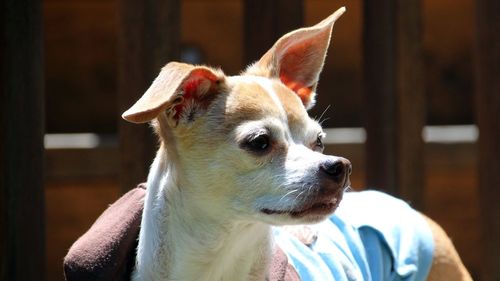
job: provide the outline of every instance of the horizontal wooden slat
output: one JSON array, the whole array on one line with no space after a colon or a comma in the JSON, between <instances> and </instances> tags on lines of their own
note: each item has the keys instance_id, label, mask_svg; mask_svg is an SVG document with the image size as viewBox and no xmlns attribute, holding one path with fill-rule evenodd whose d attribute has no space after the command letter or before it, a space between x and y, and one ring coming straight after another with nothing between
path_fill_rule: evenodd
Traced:
<instances>
[{"instance_id":1,"label":"horizontal wooden slat","mask_svg":"<svg viewBox=\"0 0 500 281\"><path fill-rule=\"evenodd\" d=\"M45 156L46 158L46 180L82 179L97 177L117 177L119 169L119 155L117 147L109 147L105 148L85 149L52 149L46 150Z\"/></svg>"}]
</instances>

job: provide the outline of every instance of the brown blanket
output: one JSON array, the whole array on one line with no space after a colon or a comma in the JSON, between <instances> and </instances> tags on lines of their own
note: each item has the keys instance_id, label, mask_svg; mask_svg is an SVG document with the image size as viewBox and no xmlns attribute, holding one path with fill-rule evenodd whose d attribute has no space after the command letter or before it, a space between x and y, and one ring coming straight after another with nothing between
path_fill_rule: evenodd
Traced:
<instances>
[{"instance_id":1,"label":"brown blanket","mask_svg":"<svg viewBox=\"0 0 500 281\"><path fill-rule=\"evenodd\" d=\"M87 232L78 239L72 246L64 259L64 271L67 281L112 280L130 280L130 276L133 269L138 236L146 190L145 184L141 184L124 195L110 206L96 221ZM268 281L291 281L300 280L294 269L288 262L287 257L281 249L277 248L273 257L268 274Z\"/></svg>"}]
</instances>

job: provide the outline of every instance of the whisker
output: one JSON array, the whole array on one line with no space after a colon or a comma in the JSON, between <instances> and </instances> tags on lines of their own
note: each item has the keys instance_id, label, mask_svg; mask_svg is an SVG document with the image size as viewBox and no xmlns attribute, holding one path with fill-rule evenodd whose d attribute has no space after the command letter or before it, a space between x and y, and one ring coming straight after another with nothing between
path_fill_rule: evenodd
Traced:
<instances>
[{"instance_id":1,"label":"whisker","mask_svg":"<svg viewBox=\"0 0 500 281\"><path fill-rule=\"evenodd\" d=\"M322 126L324 122L332 118L329 117L327 117L322 120L318 122L321 126Z\"/></svg>"},{"instance_id":2,"label":"whisker","mask_svg":"<svg viewBox=\"0 0 500 281\"><path fill-rule=\"evenodd\" d=\"M288 192L280 198L278 202L280 202L286 197L289 195L294 193L298 191L298 189L293 189L295 190L292 190Z\"/></svg>"},{"instance_id":3,"label":"whisker","mask_svg":"<svg viewBox=\"0 0 500 281\"><path fill-rule=\"evenodd\" d=\"M306 192L306 190L302 190L295 198L297 200L298 200L300 196Z\"/></svg>"},{"instance_id":4,"label":"whisker","mask_svg":"<svg viewBox=\"0 0 500 281\"><path fill-rule=\"evenodd\" d=\"M325 109L321 114L319 118L317 119L320 120L321 120L326 112L328 111L331 106L331 104L328 104L328 105Z\"/></svg>"}]
</instances>

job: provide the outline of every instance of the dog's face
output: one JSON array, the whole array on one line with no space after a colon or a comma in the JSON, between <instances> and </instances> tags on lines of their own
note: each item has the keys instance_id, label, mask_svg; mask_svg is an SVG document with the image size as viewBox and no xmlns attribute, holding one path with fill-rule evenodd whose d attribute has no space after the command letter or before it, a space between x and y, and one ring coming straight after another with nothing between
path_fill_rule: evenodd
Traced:
<instances>
[{"instance_id":1,"label":"dog's face","mask_svg":"<svg viewBox=\"0 0 500 281\"><path fill-rule=\"evenodd\" d=\"M324 219L334 211L342 198L343 190L349 185L350 163L346 159L322 154L324 133L320 125L309 117L306 110L314 104L315 89L328 47L334 21L342 14L344 10L340 10L313 27L296 30L282 37L260 60L238 76L226 76L220 71L209 68L176 63L167 64L142 98L123 115L125 119L138 123L152 121L156 129L175 174L175 181L191 205L205 214L239 220L257 220L272 224L310 223Z\"/></svg>"}]
</instances>

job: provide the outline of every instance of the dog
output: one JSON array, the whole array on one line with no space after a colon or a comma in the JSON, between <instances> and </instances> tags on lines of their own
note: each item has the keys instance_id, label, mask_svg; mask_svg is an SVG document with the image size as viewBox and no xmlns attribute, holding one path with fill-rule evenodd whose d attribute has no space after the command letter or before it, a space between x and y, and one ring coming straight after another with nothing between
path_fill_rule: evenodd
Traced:
<instances>
[{"instance_id":1,"label":"dog","mask_svg":"<svg viewBox=\"0 0 500 281\"><path fill-rule=\"evenodd\" d=\"M315 103L316 88L330 42L333 25L346 9L342 8L316 25L295 30L281 37L261 59L236 76L227 76L219 69L174 62L168 63L141 98L121 116L126 120L135 123L150 123L159 137L159 149L149 172L133 280L266 280L273 254L280 248L286 253L299 278L322 280L390 280L435 280L471 280L450 240L438 225L394 198L375 192L344 192L350 184L351 163L345 158L322 154L325 134L317 121L309 117L307 112ZM425 262L422 267L406 264L400 254L402 240L394 243L381 229L386 228L402 233L400 223L414 227L408 232L417 250L409 252L413 259ZM342 251L330 254L324 252L339 245L339 238L355 253L341 259ZM343 227L333 226L338 221L350 234L333 239L327 237ZM329 267L340 259L343 273L337 276ZM378 220L374 227L362 228L366 216ZM376 251L363 244L369 240L382 240ZM358 229L345 226L350 217L356 217ZM380 263L383 269L375 276L371 271L374 263ZM384 212L376 210L387 204L396 208ZM409 217L395 218L404 213ZM354 203L362 200L363 207ZM358 215L357 209L367 210ZM305 252L318 250L320 254Z\"/></svg>"}]
</instances>

